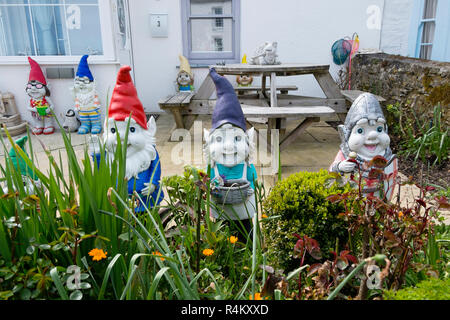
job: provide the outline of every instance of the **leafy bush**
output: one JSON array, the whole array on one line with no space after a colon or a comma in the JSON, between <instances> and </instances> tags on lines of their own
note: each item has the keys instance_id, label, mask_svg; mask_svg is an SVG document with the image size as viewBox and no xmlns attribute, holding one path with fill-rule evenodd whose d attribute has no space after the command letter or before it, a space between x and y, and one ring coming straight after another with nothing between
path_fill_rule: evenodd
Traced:
<instances>
[{"instance_id":1,"label":"leafy bush","mask_svg":"<svg viewBox=\"0 0 450 320\"><path fill-rule=\"evenodd\" d=\"M430 122L423 120L421 121L417 120L419 129L419 132L415 134L411 129L411 127L408 127L405 142L400 145L407 157L414 156L415 163L420 158L425 164L428 160L432 165L441 164L448 160L448 151L450 148L450 130L442 123L443 119L442 111L440 106L436 106L434 109L434 119Z\"/></svg>"},{"instance_id":2,"label":"leafy bush","mask_svg":"<svg viewBox=\"0 0 450 320\"><path fill-rule=\"evenodd\" d=\"M298 262L293 259L293 249L298 239L292 234L306 235L318 241L325 256L331 251L335 251L336 241L340 244L346 243L348 239L348 233L346 224L338 215L345 210L343 205L333 204L325 199L330 195L349 190L350 186L340 187L337 183L327 188L327 180L331 177L325 169L318 172L299 172L278 183L267 198L263 205L263 211L269 217L264 221L263 230L268 248L267 256L273 259L272 263L286 271L290 271L298 267Z\"/></svg>"},{"instance_id":3,"label":"leafy bush","mask_svg":"<svg viewBox=\"0 0 450 320\"><path fill-rule=\"evenodd\" d=\"M431 278L421 282L415 287L406 288L396 291L389 290L384 292L384 299L387 300L450 300L450 278L444 279Z\"/></svg>"}]
</instances>

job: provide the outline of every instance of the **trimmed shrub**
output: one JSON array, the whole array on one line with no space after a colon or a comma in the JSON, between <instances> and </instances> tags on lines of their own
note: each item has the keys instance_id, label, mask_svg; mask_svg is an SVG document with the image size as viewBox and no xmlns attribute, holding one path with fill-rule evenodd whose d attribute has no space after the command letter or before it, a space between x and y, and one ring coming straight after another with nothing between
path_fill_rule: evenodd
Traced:
<instances>
[{"instance_id":1,"label":"trimmed shrub","mask_svg":"<svg viewBox=\"0 0 450 320\"><path fill-rule=\"evenodd\" d=\"M431 278L418 283L416 287L410 287L406 288L396 291L388 290L390 291L384 291L384 299L387 300L450 300L450 278L444 279Z\"/></svg>"},{"instance_id":2,"label":"trimmed shrub","mask_svg":"<svg viewBox=\"0 0 450 320\"><path fill-rule=\"evenodd\" d=\"M299 266L299 260L293 258L294 248L297 238L293 237L294 232L301 236L305 235L318 241L324 258L330 257L330 250L334 251L338 240L340 251L348 239L348 231L346 222L338 215L345 211L343 205L331 203L325 199L331 195L349 191L351 186L339 187L336 183L331 186L326 185L330 175L325 169L318 172L299 172L279 182L274 188L263 204L263 211L268 217L263 224L263 231L268 249L268 256L272 265L288 272L293 270ZM313 262L306 259L306 263Z\"/></svg>"}]
</instances>

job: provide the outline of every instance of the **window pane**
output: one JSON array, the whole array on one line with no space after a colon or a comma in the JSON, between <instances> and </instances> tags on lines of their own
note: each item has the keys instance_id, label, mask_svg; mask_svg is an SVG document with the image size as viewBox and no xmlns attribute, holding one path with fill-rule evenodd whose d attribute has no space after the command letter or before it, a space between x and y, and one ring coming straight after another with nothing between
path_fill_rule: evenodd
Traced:
<instances>
[{"instance_id":1,"label":"window pane","mask_svg":"<svg viewBox=\"0 0 450 320\"><path fill-rule=\"evenodd\" d=\"M222 25L224 26L217 28L216 19L191 19L191 34L192 52L231 52L233 40L232 31L232 19L222 19Z\"/></svg>"},{"instance_id":2,"label":"window pane","mask_svg":"<svg viewBox=\"0 0 450 320\"><path fill-rule=\"evenodd\" d=\"M228 14L232 14L232 0L190 0L191 6L190 4L191 11L191 15L207 15ZM218 13L220 9L223 13Z\"/></svg>"},{"instance_id":3,"label":"window pane","mask_svg":"<svg viewBox=\"0 0 450 320\"><path fill-rule=\"evenodd\" d=\"M420 58L430 60L431 58L432 50L432 46L430 45L421 45L420 50Z\"/></svg>"},{"instance_id":4,"label":"window pane","mask_svg":"<svg viewBox=\"0 0 450 320\"><path fill-rule=\"evenodd\" d=\"M102 55L103 53L98 0L0 0L0 55L7 56L46 55L81 55L85 54Z\"/></svg>"},{"instance_id":5,"label":"window pane","mask_svg":"<svg viewBox=\"0 0 450 320\"><path fill-rule=\"evenodd\" d=\"M438 0L425 0L423 18L426 19L432 19L436 17L437 1Z\"/></svg>"},{"instance_id":6,"label":"window pane","mask_svg":"<svg viewBox=\"0 0 450 320\"><path fill-rule=\"evenodd\" d=\"M422 42L420 43L432 43L434 39L435 27L435 22L425 22L423 27Z\"/></svg>"}]
</instances>

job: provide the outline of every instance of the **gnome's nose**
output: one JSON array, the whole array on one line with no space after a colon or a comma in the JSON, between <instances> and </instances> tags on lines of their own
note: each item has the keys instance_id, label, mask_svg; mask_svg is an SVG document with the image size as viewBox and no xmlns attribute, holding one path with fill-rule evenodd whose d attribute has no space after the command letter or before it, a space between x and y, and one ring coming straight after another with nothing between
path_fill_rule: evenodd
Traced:
<instances>
[{"instance_id":1,"label":"gnome's nose","mask_svg":"<svg viewBox=\"0 0 450 320\"><path fill-rule=\"evenodd\" d=\"M377 139L378 135L376 131L371 131L368 136L369 141L370 140L374 140Z\"/></svg>"}]
</instances>

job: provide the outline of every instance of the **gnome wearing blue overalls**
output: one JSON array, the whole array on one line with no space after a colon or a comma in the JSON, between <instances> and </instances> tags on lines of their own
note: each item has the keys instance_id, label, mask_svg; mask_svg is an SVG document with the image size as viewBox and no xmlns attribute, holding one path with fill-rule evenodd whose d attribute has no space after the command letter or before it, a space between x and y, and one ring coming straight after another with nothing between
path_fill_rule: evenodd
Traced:
<instances>
[{"instance_id":1,"label":"gnome wearing blue overalls","mask_svg":"<svg viewBox=\"0 0 450 320\"><path fill-rule=\"evenodd\" d=\"M89 68L87 60L89 55L86 55L81 58L76 75L72 91L75 101L75 109L78 113L81 122L81 126L78 130L78 134L83 135L90 133L95 134L100 134L102 131L100 108L100 103L97 92L96 93L94 78Z\"/></svg>"},{"instance_id":2,"label":"gnome wearing blue overalls","mask_svg":"<svg viewBox=\"0 0 450 320\"><path fill-rule=\"evenodd\" d=\"M214 218L218 219L233 220L239 224L239 219L249 233L252 227L252 219L256 211L255 197L254 192L257 175L254 165L250 163L250 157L254 149L254 128L247 130L246 121L240 103L230 82L224 77L217 74L213 67L210 71L210 75L216 86L217 98L212 117L212 127L210 131L204 130L206 144L204 149L207 161L211 168L210 175L212 186L212 203L211 212Z\"/></svg>"}]
</instances>

